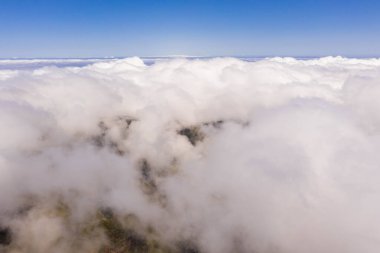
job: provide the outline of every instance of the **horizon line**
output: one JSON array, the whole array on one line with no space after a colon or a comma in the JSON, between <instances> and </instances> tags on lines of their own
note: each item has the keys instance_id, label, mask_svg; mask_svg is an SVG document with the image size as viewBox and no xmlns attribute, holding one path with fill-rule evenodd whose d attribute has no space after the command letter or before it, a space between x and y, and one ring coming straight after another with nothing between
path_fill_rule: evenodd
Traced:
<instances>
[{"instance_id":1,"label":"horizon line","mask_svg":"<svg viewBox=\"0 0 380 253\"><path fill-rule=\"evenodd\" d=\"M197 56L191 55L161 55L153 56L155 55L147 56L132 55L122 56L95 56L87 57L73 56L61 57L57 56L47 57L0 57L0 60L52 60L77 59L84 60L89 59L87 60L94 59L121 59L137 57L142 59L155 58L153 59L168 58L174 58L172 59L181 58L256 58L260 59L269 58L277 58L275 57L284 58L302 58L307 59L320 58L331 57L354 58L363 59L380 58L380 55L352 55L333 54L329 55L209 55L211 56L201 55Z\"/></svg>"}]
</instances>

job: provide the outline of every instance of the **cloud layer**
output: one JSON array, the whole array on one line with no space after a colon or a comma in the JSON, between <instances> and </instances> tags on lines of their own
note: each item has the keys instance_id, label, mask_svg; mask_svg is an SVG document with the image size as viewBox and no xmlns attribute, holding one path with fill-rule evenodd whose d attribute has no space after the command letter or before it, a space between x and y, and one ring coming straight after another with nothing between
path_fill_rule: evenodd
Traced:
<instances>
[{"instance_id":1,"label":"cloud layer","mask_svg":"<svg viewBox=\"0 0 380 253\"><path fill-rule=\"evenodd\" d=\"M380 155L380 59L348 59L337 56L311 60L298 60L291 58L273 58L252 62L231 58L219 58L203 60L173 59L146 66L139 57L105 61L82 67L47 67L34 70L0 70L0 226L12 230L12 242L3 248L8 252L93 252L108 240L102 233L80 237L78 230L96 216L97 210L109 208L120 218L133 214L143 228L152 227L160 240L170 246L181 241L190 241L200 252L211 253L246 252L271 253L355 253L360 252L377 253L380 249ZM65 215L58 214L64 205Z\"/></svg>"}]
</instances>

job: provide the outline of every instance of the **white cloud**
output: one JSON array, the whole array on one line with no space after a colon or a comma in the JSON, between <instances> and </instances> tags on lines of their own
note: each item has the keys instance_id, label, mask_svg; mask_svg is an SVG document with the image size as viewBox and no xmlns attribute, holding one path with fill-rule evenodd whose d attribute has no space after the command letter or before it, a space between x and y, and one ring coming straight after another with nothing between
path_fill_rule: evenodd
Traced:
<instances>
[{"instance_id":1,"label":"white cloud","mask_svg":"<svg viewBox=\"0 0 380 253\"><path fill-rule=\"evenodd\" d=\"M44 208L60 199L68 205L75 222L82 222L100 207L111 207L120 215L134 214L144 223L152 226L168 240L193 239L204 253L245 252L317 253L324 252L378 252L380 248L380 203L380 173L379 169L380 127L380 59L351 59L328 57L314 60L298 60L291 58L272 58L250 63L229 57L204 60L172 59L147 66L138 58L104 61L89 66L68 68L48 67L34 70L0 71L0 222L16 230L24 225L31 228L19 233L19 240L15 242L20 250L47 249L64 253L69 245L55 244L56 238L72 239L61 222L44 213ZM144 158L151 167L149 178L158 191L148 194L141 185L141 163ZM187 126L203 133L194 147L179 131ZM52 238L42 243L29 241L41 229ZM34 211L25 218L15 214L32 200ZM51 223L52 234L42 228ZM162 204L159 195L166 200Z\"/></svg>"}]
</instances>

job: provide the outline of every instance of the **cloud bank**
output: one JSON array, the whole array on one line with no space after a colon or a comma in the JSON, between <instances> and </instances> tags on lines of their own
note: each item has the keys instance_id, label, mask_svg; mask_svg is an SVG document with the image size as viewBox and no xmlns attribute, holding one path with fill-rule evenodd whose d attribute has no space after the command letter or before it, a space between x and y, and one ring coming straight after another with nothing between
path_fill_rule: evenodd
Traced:
<instances>
[{"instance_id":1,"label":"cloud bank","mask_svg":"<svg viewBox=\"0 0 380 253\"><path fill-rule=\"evenodd\" d=\"M298 60L291 58L273 58L250 62L232 58L198 59L174 59L147 66L139 57L105 61L82 67L47 67L34 70L0 70L0 251L16 253L23 252L138 252L137 242L148 241L163 245L158 252L193 252L216 253L242 252L273 253L355 253L359 252L376 253L380 251L380 155L380 59L348 59L337 56L311 60ZM133 228L134 242L122 248L107 229L111 223L121 231Z\"/></svg>"}]
</instances>

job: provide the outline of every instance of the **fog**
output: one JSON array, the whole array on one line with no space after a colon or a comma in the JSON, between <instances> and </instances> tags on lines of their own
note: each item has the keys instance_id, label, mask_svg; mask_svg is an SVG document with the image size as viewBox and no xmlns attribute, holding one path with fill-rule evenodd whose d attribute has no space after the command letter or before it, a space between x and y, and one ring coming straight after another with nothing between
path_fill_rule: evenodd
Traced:
<instances>
[{"instance_id":1,"label":"fog","mask_svg":"<svg viewBox=\"0 0 380 253\"><path fill-rule=\"evenodd\" d=\"M111 213L124 229L131 229L142 238L150 238L171 252L240 253L377 253L380 249L380 59L352 59L337 57L303 60L291 58L269 58L251 62L233 58L191 59L168 59L149 64L137 57L105 60L78 67L50 66L32 69L1 69L0 75L0 252L99 252L112 243L112 238L99 223L99 216Z\"/></svg>"}]
</instances>

